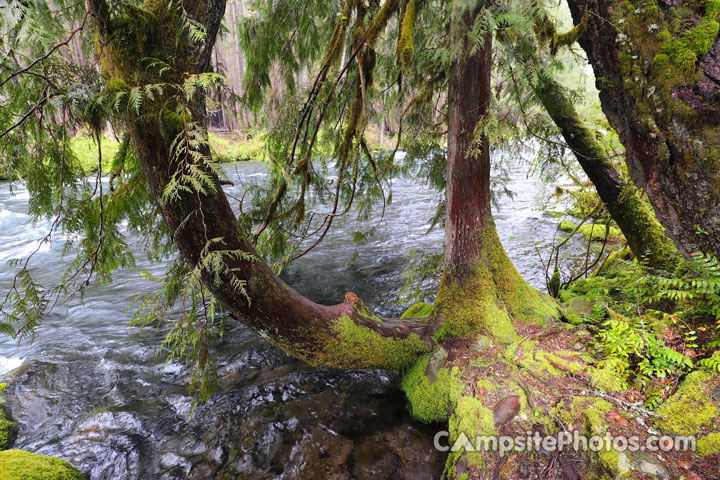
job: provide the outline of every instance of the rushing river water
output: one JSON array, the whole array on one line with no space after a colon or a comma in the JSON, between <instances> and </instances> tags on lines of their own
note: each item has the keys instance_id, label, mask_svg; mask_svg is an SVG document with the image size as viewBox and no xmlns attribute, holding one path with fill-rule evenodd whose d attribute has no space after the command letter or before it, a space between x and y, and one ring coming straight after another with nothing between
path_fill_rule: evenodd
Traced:
<instances>
[{"instance_id":1,"label":"rushing river water","mask_svg":"<svg viewBox=\"0 0 720 480\"><path fill-rule=\"evenodd\" d=\"M164 331L130 328L127 307L136 293L152 293L159 285L139 278L138 270L162 274L164 266L149 264L138 251L137 271L118 271L111 286L90 285L83 299L55 307L39 329L33 343L16 344L13 340L0 336L0 376L15 368L14 378L7 392L7 406L20 427L16 448L62 457L90 474L91 479L307 478L438 479L444 459L431 448L434 429L413 423L406 414L405 401L394 376L380 371L342 372L309 368L266 343L250 330L231 321L216 352L219 364L219 392L189 415L191 400L187 394L188 373L182 364L167 364L155 355ZM302 293L319 302L338 303L347 291L354 291L375 311L384 315L398 315L404 307L392 303L402 285L408 250L441 251L443 234L440 230L426 234L438 195L418 182L402 178L393 182L393 199L377 232L368 244L353 244L348 240L349 224L340 223L318 248L291 265L282 276ZM514 199L504 198L494 213L501 240L519 270L532 285L544 289L544 273L537 251L547 252L556 233L557 219L542 214L542 208L552 187L526 177L526 166L512 166L508 188L515 193ZM47 222L32 224L27 214L27 190L0 185L0 291L7 291L15 271L6 261L32 254L49 227ZM62 257L62 235L56 234L52 243L41 246L31 265L35 280L48 284L58 281L70 260ZM236 183L227 190L241 191L243 182L262 180L264 165L251 163L227 165L228 177ZM583 250L579 242L570 251L581 257Z\"/></svg>"}]
</instances>

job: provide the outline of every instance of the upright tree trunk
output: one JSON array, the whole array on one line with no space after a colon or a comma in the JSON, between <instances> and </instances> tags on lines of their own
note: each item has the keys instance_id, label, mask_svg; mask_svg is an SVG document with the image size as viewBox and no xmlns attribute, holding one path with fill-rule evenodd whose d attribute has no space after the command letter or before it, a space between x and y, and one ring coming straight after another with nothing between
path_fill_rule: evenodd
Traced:
<instances>
[{"instance_id":1,"label":"upright tree trunk","mask_svg":"<svg viewBox=\"0 0 720 480\"><path fill-rule=\"evenodd\" d=\"M652 210L641 198L638 189L624 180L608 158L592 132L585 124L561 86L551 77L542 72L538 75L535 91L548 113L558 127L566 142L576 157L583 170L594 185L606 208L623 233L633 253L638 259L645 258L652 267L671 270L677 265L678 255L672 241L665 235L663 227L656 219Z\"/></svg>"},{"instance_id":2,"label":"upright tree trunk","mask_svg":"<svg viewBox=\"0 0 720 480\"><path fill-rule=\"evenodd\" d=\"M516 334L512 319L544 322L555 315L556 309L525 282L507 256L499 240L490 209L490 172L491 166L488 140L484 133L485 123L491 99L490 83L492 66L492 35L490 31L483 36L482 45L478 46L468 35L477 12L453 20L451 35L454 45L462 45L461 54L453 63L449 76L448 99L448 149L444 270L436 305L445 322L439 335L461 336L481 331L503 342L511 341Z\"/></svg>"},{"instance_id":3,"label":"upright tree trunk","mask_svg":"<svg viewBox=\"0 0 720 480\"><path fill-rule=\"evenodd\" d=\"M450 75L448 95L448 142L444 271L447 282L462 281L474 272L476 263L481 254L484 230L492 224L490 208L490 157L488 139L483 133L483 122L490 106L490 84L492 65L492 36L488 32L483 39L484 45L474 54L466 58L458 59L453 65Z\"/></svg>"},{"instance_id":4,"label":"upright tree trunk","mask_svg":"<svg viewBox=\"0 0 720 480\"><path fill-rule=\"evenodd\" d=\"M720 10L715 2L646 2L639 7L623 0L568 0L575 24L589 11L589 23L579 41L594 69L603 109L625 147L629 173L637 185L645 190L658 218L681 251L686 254L699 250L720 255L720 99L720 43L717 39Z\"/></svg>"}]
</instances>

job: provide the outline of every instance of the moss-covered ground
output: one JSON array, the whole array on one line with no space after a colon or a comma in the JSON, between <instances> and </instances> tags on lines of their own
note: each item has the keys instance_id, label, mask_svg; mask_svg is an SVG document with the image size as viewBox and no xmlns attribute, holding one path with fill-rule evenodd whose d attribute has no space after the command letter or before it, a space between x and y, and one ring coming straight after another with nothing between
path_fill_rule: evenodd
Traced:
<instances>
[{"instance_id":1,"label":"moss-covered ground","mask_svg":"<svg viewBox=\"0 0 720 480\"><path fill-rule=\"evenodd\" d=\"M713 478L720 460L720 373L699 366L672 375L669 380L643 379L608 358L608 352L598 347L597 333L608 320L628 321L632 311L615 312L639 292L631 287L641 274L628 262L622 261L605 272L606 276L583 279L560 292L559 301L575 305L573 325L546 317L546 305L541 308L542 315L523 316L526 311L509 311L499 288L484 278L451 288L433 305L422 303L409 308L406 316L446 314L451 334L436 336L441 346L423 357L404 374L403 385L413 417L424 422L447 422L449 450L445 474L449 479L522 478L529 471L543 471L546 478L582 478L602 480L613 478ZM562 452L514 451L502 456L483 445L488 435L522 436L530 432L553 436L576 433L600 438L637 437L643 447L651 436L693 436L697 449L685 451L682 440L670 440L671 451L628 452L608 445L598 451L569 449ZM670 335L665 329L648 322L648 332ZM665 388L660 399L653 398L653 387ZM496 264L486 272L497 274Z\"/></svg>"}]
</instances>

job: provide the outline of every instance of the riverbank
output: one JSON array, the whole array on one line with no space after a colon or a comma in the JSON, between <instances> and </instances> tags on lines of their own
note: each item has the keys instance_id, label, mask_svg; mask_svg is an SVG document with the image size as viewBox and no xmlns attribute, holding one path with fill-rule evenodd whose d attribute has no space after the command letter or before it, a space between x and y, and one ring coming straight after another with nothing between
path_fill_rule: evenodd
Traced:
<instances>
[{"instance_id":1,"label":"riverbank","mask_svg":"<svg viewBox=\"0 0 720 480\"><path fill-rule=\"evenodd\" d=\"M219 131L209 133L209 140L213 160L217 163L226 163L240 161L265 161L267 157L262 143L261 132L227 132ZM77 161L78 167L82 169L85 174L89 175L97 172L99 156L98 146L94 138L85 133L80 133L69 140L68 145ZM102 169L104 173L111 172L113 160L120 148L121 140L111 133L107 132L101 136ZM0 163L0 181L9 180Z\"/></svg>"}]
</instances>

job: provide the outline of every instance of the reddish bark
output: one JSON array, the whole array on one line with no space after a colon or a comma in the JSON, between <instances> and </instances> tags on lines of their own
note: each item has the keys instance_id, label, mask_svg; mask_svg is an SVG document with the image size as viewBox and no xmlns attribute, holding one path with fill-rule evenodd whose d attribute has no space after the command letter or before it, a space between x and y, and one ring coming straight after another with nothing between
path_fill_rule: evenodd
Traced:
<instances>
[{"instance_id":1,"label":"reddish bark","mask_svg":"<svg viewBox=\"0 0 720 480\"><path fill-rule=\"evenodd\" d=\"M468 14L463 23L454 25L452 37L462 39L463 45L462 52L476 51L468 57L462 56L454 61L449 76L448 111L448 142L444 268L445 280L449 282L459 280L473 268L473 262L478 258L482 244L481 233L490 216L490 164L489 145L486 137L482 132L482 121L490 106L490 88L492 44L492 37L489 33L484 36L484 43L480 48L472 44L466 33L467 24L473 21Z\"/></svg>"}]
</instances>

